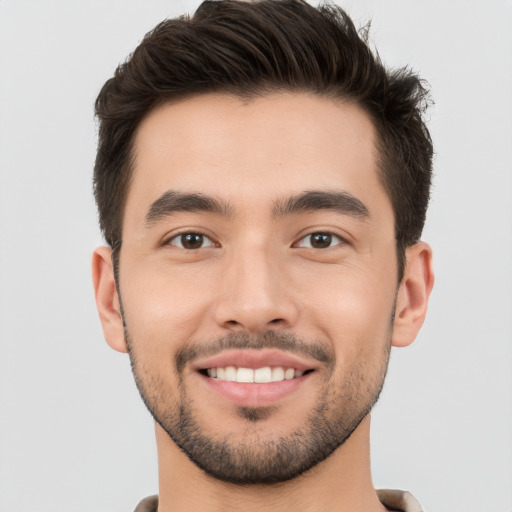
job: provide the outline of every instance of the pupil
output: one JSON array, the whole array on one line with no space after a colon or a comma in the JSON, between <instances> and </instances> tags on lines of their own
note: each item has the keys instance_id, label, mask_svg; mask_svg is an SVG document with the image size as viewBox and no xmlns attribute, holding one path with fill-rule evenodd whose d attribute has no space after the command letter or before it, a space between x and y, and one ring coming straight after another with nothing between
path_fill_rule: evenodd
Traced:
<instances>
[{"instance_id":1,"label":"pupil","mask_svg":"<svg viewBox=\"0 0 512 512\"><path fill-rule=\"evenodd\" d=\"M332 235L331 235L327 233L316 233L312 235L312 246L316 248L325 248L330 246L332 241Z\"/></svg>"},{"instance_id":2,"label":"pupil","mask_svg":"<svg viewBox=\"0 0 512 512\"><path fill-rule=\"evenodd\" d=\"M181 240L183 247L187 249L196 249L201 247L203 243L203 235L194 233L189 233L182 235Z\"/></svg>"}]
</instances>

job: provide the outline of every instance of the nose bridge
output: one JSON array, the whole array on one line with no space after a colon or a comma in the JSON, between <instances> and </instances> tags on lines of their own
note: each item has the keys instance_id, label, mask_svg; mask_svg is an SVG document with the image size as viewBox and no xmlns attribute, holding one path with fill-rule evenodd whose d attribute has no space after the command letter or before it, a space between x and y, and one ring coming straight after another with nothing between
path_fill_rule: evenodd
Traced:
<instances>
[{"instance_id":1,"label":"nose bridge","mask_svg":"<svg viewBox=\"0 0 512 512\"><path fill-rule=\"evenodd\" d=\"M253 239L239 245L232 253L226 264L222 288L216 313L218 323L225 328L239 330L243 330L254 333L271 328L290 326L296 320L296 311L289 294L285 291L287 287L285 273L281 267L278 253L269 244Z\"/></svg>"}]
</instances>

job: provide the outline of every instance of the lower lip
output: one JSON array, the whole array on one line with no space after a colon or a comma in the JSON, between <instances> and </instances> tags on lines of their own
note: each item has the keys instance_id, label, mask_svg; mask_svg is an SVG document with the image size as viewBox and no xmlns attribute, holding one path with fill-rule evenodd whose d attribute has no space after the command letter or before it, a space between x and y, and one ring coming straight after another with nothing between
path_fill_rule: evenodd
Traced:
<instances>
[{"instance_id":1,"label":"lower lip","mask_svg":"<svg viewBox=\"0 0 512 512\"><path fill-rule=\"evenodd\" d=\"M297 378L277 382L265 383L243 383L221 380L198 374L210 389L235 405L245 407L262 407L274 405L278 401L296 392L303 384L309 380L314 372L312 372Z\"/></svg>"}]
</instances>

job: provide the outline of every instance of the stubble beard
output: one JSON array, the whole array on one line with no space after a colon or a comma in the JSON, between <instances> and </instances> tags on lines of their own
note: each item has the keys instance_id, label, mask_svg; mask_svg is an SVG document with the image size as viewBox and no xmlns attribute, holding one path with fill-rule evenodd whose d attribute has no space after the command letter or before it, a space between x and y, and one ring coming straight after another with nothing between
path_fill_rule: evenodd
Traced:
<instances>
[{"instance_id":1,"label":"stubble beard","mask_svg":"<svg viewBox=\"0 0 512 512\"><path fill-rule=\"evenodd\" d=\"M176 356L176 369L179 380L178 389L170 389L159 376L152 374L146 365L141 364L125 324L125 334L134 377L143 401L155 420L192 462L210 476L222 481L240 485L271 484L288 481L299 476L327 458L349 438L377 401L382 389L389 361L391 328L388 333L386 342L373 367L365 361L360 361L347 371L340 383L326 382L314 408L300 427L286 435L265 439L257 427L273 414L272 407L262 408L238 407L237 412L243 423L245 430L242 435L232 435L216 438L206 433L194 410L194 402L183 381L183 351ZM296 339L292 334L269 331L257 337L235 334L224 337L208 346L236 348L287 348L300 347L299 352L322 353L329 361L332 376L335 366L334 354L320 344ZM188 358L194 358L197 352L188 350Z\"/></svg>"}]
</instances>

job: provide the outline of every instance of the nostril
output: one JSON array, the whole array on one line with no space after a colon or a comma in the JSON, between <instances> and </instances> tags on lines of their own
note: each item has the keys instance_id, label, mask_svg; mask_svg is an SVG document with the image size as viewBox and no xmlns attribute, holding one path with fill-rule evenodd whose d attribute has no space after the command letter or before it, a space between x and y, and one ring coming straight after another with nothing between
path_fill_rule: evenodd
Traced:
<instances>
[{"instance_id":1,"label":"nostril","mask_svg":"<svg viewBox=\"0 0 512 512\"><path fill-rule=\"evenodd\" d=\"M274 324L284 322L284 319L278 318L276 319L274 319L269 322L269 323Z\"/></svg>"}]
</instances>

